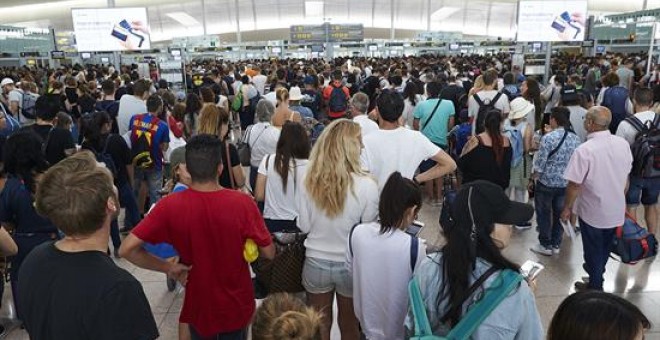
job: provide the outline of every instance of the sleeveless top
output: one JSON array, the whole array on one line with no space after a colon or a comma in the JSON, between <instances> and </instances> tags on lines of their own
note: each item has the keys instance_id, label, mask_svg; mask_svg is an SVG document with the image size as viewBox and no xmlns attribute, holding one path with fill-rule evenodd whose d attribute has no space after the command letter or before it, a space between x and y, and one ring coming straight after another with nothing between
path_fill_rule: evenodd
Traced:
<instances>
[{"instance_id":1,"label":"sleeveless top","mask_svg":"<svg viewBox=\"0 0 660 340\"><path fill-rule=\"evenodd\" d=\"M509 186L510 176L510 167L512 156L512 150L510 146L505 146L503 157L501 164L496 163L495 155L492 146L485 146L480 136L477 136L478 144L475 148L458 159L458 166L463 176L463 183L468 183L477 180L486 180L496 184L505 189ZM504 135L502 138L506 138Z\"/></svg>"}]
</instances>

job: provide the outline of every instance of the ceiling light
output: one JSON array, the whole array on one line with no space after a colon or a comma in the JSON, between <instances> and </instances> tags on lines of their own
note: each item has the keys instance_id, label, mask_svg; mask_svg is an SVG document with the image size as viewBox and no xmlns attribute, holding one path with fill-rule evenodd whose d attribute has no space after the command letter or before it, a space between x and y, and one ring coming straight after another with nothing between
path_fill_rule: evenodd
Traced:
<instances>
[{"instance_id":1,"label":"ceiling light","mask_svg":"<svg viewBox=\"0 0 660 340\"><path fill-rule=\"evenodd\" d=\"M437 20L442 20L446 18L459 11L460 11L460 8L456 7L448 7L446 6L439 9L433 13L431 15L432 20L439 21Z\"/></svg>"},{"instance_id":2,"label":"ceiling light","mask_svg":"<svg viewBox=\"0 0 660 340\"><path fill-rule=\"evenodd\" d=\"M180 23L184 26L188 27L192 26L196 26L200 25L199 21L198 21L194 18L188 14L184 12L174 12L172 13L167 13L166 15L171 18Z\"/></svg>"},{"instance_id":3,"label":"ceiling light","mask_svg":"<svg viewBox=\"0 0 660 340\"><path fill-rule=\"evenodd\" d=\"M319 17L323 15L324 6L324 2L320 1L306 1L305 4L305 14L306 16Z\"/></svg>"}]
</instances>

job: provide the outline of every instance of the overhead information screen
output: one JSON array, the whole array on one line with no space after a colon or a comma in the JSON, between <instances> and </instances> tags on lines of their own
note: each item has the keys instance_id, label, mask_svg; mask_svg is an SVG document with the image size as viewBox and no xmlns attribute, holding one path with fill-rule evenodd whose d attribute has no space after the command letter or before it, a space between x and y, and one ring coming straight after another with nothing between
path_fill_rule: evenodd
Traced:
<instances>
[{"instance_id":1,"label":"overhead information screen","mask_svg":"<svg viewBox=\"0 0 660 340\"><path fill-rule=\"evenodd\" d=\"M331 42L360 41L364 40L364 26L361 24L349 24L345 25L335 24L324 24L320 25L295 25L290 27L290 42L294 44L318 43Z\"/></svg>"},{"instance_id":2,"label":"overhead information screen","mask_svg":"<svg viewBox=\"0 0 660 340\"><path fill-rule=\"evenodd\" d=\"M583 41L585 37L587 14L587 1L560 1L547 0L545 1L520 1L518 14L517 41L542 41L546 42L557 41Z\"/></svg>"},{"instance_id":3,"label":"overhead information screen","mask_svg":"<svg viewBox=\"0 0 660 340\"><path fill-rule=\"evenodd\" d=\"M106 8L84 9L72 9L72 17L78 51L116 51L143 50L151 48L146 8L142 7L136 8Z\"/></svg>"}]
</instances>

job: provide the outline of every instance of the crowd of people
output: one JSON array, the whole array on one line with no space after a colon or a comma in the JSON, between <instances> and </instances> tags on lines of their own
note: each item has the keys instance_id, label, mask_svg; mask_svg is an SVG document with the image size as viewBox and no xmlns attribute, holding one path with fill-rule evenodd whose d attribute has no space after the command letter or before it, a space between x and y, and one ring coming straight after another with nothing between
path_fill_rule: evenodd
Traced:
<instances>
[{"instance_id":1,"label":"crowd of people","mask_svg":"<svg viewBox=\"0 0 660 340\"><path fill-rule=\"evenodd\" d=\"M0 252L10 258L8 275L17 316L33 339L156 339L159 332L140 283L111 259L122 257L141 268L163 273L186 289L179 327L179 339L246 339L250 329L253 339L330 339L335 301L341 339L400 339L423 335L420 320L409 296L409 284L414 281L431 334L445 337L487 296L493 295L506 275L519 276L520 266L501 252L509 245L513 226L523 231L537 225L538 241L529 250L546 257L560 254L564 222L581 232L586 276L559 308L546 333L534 300L534 278L523 279L470 332L473 339L636 339L652 326L633 304L603 291L603 277L616 227L642 203L647 230L653 234L658 228L659 170L632 152L642 132L660 129L660 67L645 75L642 55L609 55L596 58L558 54L551 62L552 76L546 83L526 75L506 54L487 56L428 56L380 59L282 60L239 62L201 61L187 67L187 89L174 89L154 71L148 80L139 76L136 66L73 65L52 69L0 69L0 137L4 186L0 196ZM409 230L424 203L444 210L440 228L446 243L435 252ZM275 278L292 280L296 289L275 289ZM152 249L165 244L173 250L167 257ZM251 264L250 249L258 251L260 259ZM266 299L256 311L255 296ZM304 300L287 293L304 293Z\"/></svg>"}]
</instances>

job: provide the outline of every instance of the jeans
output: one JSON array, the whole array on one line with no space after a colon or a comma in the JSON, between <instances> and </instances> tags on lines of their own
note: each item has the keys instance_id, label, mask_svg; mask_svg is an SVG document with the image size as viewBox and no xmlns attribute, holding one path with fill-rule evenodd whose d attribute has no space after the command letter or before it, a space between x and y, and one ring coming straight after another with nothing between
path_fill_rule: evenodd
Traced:
<instances>
[{"instance_id":1,"label":"jeans","mask_svg":"<svg viewBox=\"0 0 660 340\"><path fill-rule=\"evenodd\" d=\"M563 208L566 192L566 188L556 188L548 187L537 181L535 192L535 205L537 224L539 228L539 241L541 245L548 248L553 247L558 248L561 244L563 229L560 222L560 216Z\"/></svg>"},{"instance_id":2,"label":"jeans","mask_svg":"<svg viewBox=\"0 0 660 340\"><path fill-rule=\"evenodd\" d=\"M581 219L580 220L581 231L584 255L585 268L589 276L589 288L602 291L603 287L603 276L610 252L610 247L614 238L616 228L601 229L591 226Z\"/></svg>"},{"instance_id":3,"label":"jeans","mask_svg":"<svg viewBox=\"0 0 660 340\"><path fill-rule=\"evenodd\" d=\"M146 170L135 168L135 174L134 193L135 197L138 197L141 185L144 180L147 183L149 199L149 206L153 205L158 201L160 197L158 192L162 187L162 169L152 169Z\"/></svg>"},{"instance_id":4,"label":"jeans","mask_svg":"<svg viewBox=\"0 0 660 340\"><path fill-rule=\"evenodd\" d=\"M230 332L217 334L210 337L203 337L198 334L194 327L190 325L189 327L191 334L191 339L194 340L243 340L247 339L247 333L246 329Z\"/></svg>"},{"instance_id":5,"label":"jeans","mask_svg":"<svg viewBox=\"0 0 660 340\"><path fill-rule=\"evenodd\" d=\"M121 241L119 229L118 221L115 217L111 223L110 231L110 235L112 242L114 248L117 249L121 246Z\"/></svg>"},{"instance_id":6,"label":"jeans","mask_svg":"<svg viewBox=\"0 0 660 340\"><path fill-rule=\"evenodd\" d=\"M124 182L118 189L119 193L119 198L121 206L125 208L125 212L124 225L128 230L134 227L139 223L141 219L137 204L136 197L133 189L128 182Z\"/></svg>"}]
</instances>

